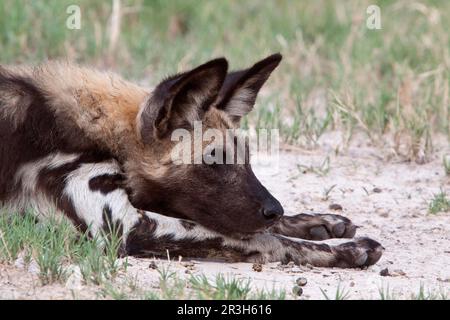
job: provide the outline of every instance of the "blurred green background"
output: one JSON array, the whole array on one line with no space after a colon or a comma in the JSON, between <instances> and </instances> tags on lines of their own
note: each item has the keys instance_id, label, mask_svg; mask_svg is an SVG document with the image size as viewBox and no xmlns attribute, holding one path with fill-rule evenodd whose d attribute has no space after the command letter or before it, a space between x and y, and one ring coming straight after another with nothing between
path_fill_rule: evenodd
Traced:
<instances>
[{"instance_id":1,"label":"blurred green background","mask_svg":"<svg viewBox=\"0 0 450 320\"><path fill-rule=\"evenodd\" d=\"M246 120L244 126L279 127L286 142L312 147L326 130L338 130L344 133L346 140L350 141L356 131L362 131L371 142L380 145L390 144L400 153L400 143L406 143L408 156L415 157L421 149L431 145L436 134L450 137L449 118L449 53L450 1L302 1L279 0L275 1L250 0L246 1L163 0L117 1L115 14L112 1L72 0L1 0L0 5L0 62L4 64L25 63L38 63L48 59L65 59L116 71L145 85L154 85L162 76L192 67L209 59L219 56L227 57L233 69L245 67L274 52L281 52L285 59L262 92L257 111ZM373 3L381 8L382 30L369 30L366 25L366 9ZM81 8L81 30L71 30L66 27L67 7L74 4Z\"/></svg>"}]
</instances>

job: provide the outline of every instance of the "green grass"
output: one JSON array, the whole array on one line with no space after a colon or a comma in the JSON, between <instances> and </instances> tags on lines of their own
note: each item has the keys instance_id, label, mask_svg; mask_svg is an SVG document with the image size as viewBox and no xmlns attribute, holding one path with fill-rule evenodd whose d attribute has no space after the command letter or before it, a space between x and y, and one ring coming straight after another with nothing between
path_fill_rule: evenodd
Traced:
<instances>
[{"instance_id":1,"label":"green grass","mask_svg":"<svg viewBox=\"0 0 450 320\"><path fill-rule=\"evenodd\" d=\"M386 287L383 284L378 290L379 292L380 300L395 300L395 295L391 290L388 284Z\"/></svg>"},{"instance_id":2,"label":"green grass","mask_svg":"<svg viewBox=\"0 0 450 320\"><path fill-rule=\"evenodd\" d=\"M440 212L446 212L450 211L450 199L446 193L442 190L439 193L435 194L429 205L429 206L428 210L430 214L436 214Z\"/></svg>"},{"instance_id":3,"label":"green grass","mask_svg":"<svg viewBox=\"0 0 450 320\"><path fill-rule=\"evenodd\" d=\"M441 290L437 292L435 291L425 290L425 288L423 284L421 284L419 290L418 294L413 294L411 297L412 300L447 300L449 299L448 295L449 294L444 291Z\"/></svg>"},{"instance_id":4,"label":"green grass","mask_svg":"<svg viewBox=\"0 0 450 320\"><path fill-rule=\"evenodd\" d=\"M308 172L314 173L318 176L322 177L323 176L327 176L330 171L330 157L328 156L324 158L324 160L320 163L321 164L316 166L312 165L306 166L308 165L298 164L297 166L298 170L303 174L310 173Z\"/></svg>"},{"instance_id":5,"label":"green grass","mask_svg":"<svg viewBox=\"0 0 450 320\"><path fill-rule=\"evenodd\" d=\"M449 298L448 294L442 289L433 291L431 290L425 290L425 286L421 283L419 289L417 293L412 293L409 298L412 300L448 300ZM388 284L385 288L384 284L379 289L380 300L396 300L400 299L390 288ZM405 298L400 298L403 299Z\"/></svg>"},{"instance_id":6,"label":"green grass","mask_svg":"<svg viewBox=\"0 0 450 320\"><path fill-rule=\"evenodd\" d=\"M147 300L157 300L162 299L167 300L184 299L207 300L245 300L250 299L255 300L262 300L275 299L279 300L286 299L286 292L283 290L278 290L274 288L270 290L262 289L254 289L251 280L238 278L232 275L228 275L218 274L213 277L208 277L203 274L191 274L184 277L179 272L172 270L171 263L162 265L158 268L159 278L158 289L149 290L141 288L137 283L137 279L129 279L123 284L112 283L111 281L105 282L102 287L101 293L101 297L118 300L138 299Z\"/></svg>"},{"instance_id":7,"label":"green grass","mask_svg":"<svg viewBox=\"0 0 450 320\"><path fill-rule=\"evenodd\" d=\"M248 298L250 296L251 288L251 283L249 279L245 280L232 277L226 277L220 274L211 282L205 275L197 276L192 276L190 280L190 284L194 291L196 292L197 298L201 299L224 300L222 299L231 300L240 300Z\"/></svg>"},{"instance_id":8,"label":"green grass","mask_svg":"<svg viewBox=\"0 0 450 320\"><path fill-rule=\"evenodd\" d=\"M14 214L0 214L0 262L7 263L12 263L21 255L27 264L33 259L39 267L39 277L43 285L55 282L63 282L68 276L68 269L71 264L79 265L85 283L101 284L104 280L113 278L121 267L117 263L119 238L114 232L108 237L90 239L86 234L80 235L67 220L59 221L52 217L42 222L38 222L30 212L24 215Z\"/></svg>"},{"instance_id":9,"label":"green grass","mask_svg":"<svg viewBox=\"0 0 450 320\"><path fill-rule=\"evenodd\" d=\"M322 294L326 300L346 300L350 298L350 294L348 289L341 287L341 284L339 283L336 288L336 290L334 296L329 296L326 291L321 288L320 287L320 292L321 290Z\"/></svg>"},{"instance_id":10,"label":"green grass","mask_svg":"<svg viewBox=\"0 0 450 320\"><path fill-rule=\"evenodd\" d=\"M0 3L0 62L5 63L35 63L47 59L63 58L115 70L133 79L144 79L144 84L153 85L164 75L189 68L216 56L227 56L233 68L246 67L270 53L280 51L285 57L280 69L270 78L267 89L258 100L259 106L243 123L248 126L280 128L282 138L289 143L314 147L322 134L328 130L342 130L346 142L350 141L356 131L362 131L375 145L384 146L389 140L399 156L423 161L432 150L437 131L450 137L449 70L450 1L427 1L418 6L405 1L348 1L344 4L328 0L312 1L281 0L277 1L258 1L154 0L122 1L120 30L116 47L110 48L111 36L109 22L111 14L111 1L65 0L5 0ZM82 14L82 30L70 30L65 27L67 5L79 4ZM370 30L366 28L366 7L375 3L381 7L382 30Z\"/></svg>"},{"instance_id":11,"label":"green grass","mask_svg":"<svg viewBox=\"0 0 450 320\"><path fill-rule=\"evenodd\" d=\"M211 278L203 274L192 274L183 280L176 271L170 271L170 264L157 269L160 275L159 283L160 291L151 297L154 298L156 297L164 299L189 299L212 300L241 300L254 299L258 300L273 299L281 300L286 299L286 292L283 290L278 290L274 288L270 290L262 289L254 289L250 279L246 279L238 278L232 275L224 275L220 273Z\"/></svg>"},{"instance_id":12,"label":"green grass","mask_svg":"<svg viewBox=\"0 0 450 320\"><path fill-rule=\"evenodd\" d=\"M10 215L2 214L0 217L0 261L9 262L13 262L21 253L25 263L29 263L33 258L39 267L39 277L42 283L46 284L58 281L64 279L65 275L65 270L62 265L72 252L72 244L76 241L76 237L74 233L70 231L71 226L67 223L57 223L51 219L46 223L36 223L35 218L30 214L22 215Z\"/></svg>"}]
</instances>

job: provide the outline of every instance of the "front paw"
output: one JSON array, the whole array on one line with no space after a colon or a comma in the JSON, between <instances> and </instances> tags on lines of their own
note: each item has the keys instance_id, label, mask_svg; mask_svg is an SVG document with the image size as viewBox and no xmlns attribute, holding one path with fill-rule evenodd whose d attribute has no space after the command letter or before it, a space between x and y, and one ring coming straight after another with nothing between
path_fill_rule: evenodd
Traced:
<instances>
[{"instance_id":1,"label":"front paw","mask_svg":"<svg viewBox=\"0 0 450 320\"><path fill-rule=\"evenodd\" d=\"M372 265L379 261L385 248L381 244L376 241L365 237L361 237L363 238L358 238L353 241L341 244L333 248L335 253L335 261L334 266L344 268L358 268Z\"/></svg>"}]
</instances>

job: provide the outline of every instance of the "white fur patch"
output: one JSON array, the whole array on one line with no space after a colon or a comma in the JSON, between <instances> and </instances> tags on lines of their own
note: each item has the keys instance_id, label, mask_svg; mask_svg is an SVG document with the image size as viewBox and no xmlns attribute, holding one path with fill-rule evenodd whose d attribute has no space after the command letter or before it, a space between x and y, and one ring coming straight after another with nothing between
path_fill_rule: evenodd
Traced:
<instances>
[{"instance_id":1,"label":"white fur patch","mask_svg":"<svg viewBox=\"0 0 450 320\"><path fill-rule=\"evenodd\" d=\"M136 209L131 204L126 193L123 189L117 189L105 194L99 191L92 191L89 187L89 181L97 176L108 174L115 174L120 173L120 169L118 165L115 161L95 163L84 164L69 174L66 180L66 186L63 193L71 200L78 216L81 219L91 228L91 233L96 234L103 228L103 211L107 205L111 210L111 214L112 222L121 221L125 235L137 223L139 216Z\"/></svg>"},{"instance_id":2,"label":"white fur patch","mask_svg":"<svg viewBox=\"0 0 450 320\"><path fill-rule=\"evenodd\" d=\"M46 168L53 169L75 161L79 158L78 154L55 153L33 162L26 163L19 168L15 176L15 183L20 184L21 188L19 194L15 198L4 205L4 207L7 211L14 212L19 212L30 209L31 213L41 216L53 215L57 212L55 203L49 199L43 194L36 190L37 180L40 172Z\"/></svg>"}]
</instances>

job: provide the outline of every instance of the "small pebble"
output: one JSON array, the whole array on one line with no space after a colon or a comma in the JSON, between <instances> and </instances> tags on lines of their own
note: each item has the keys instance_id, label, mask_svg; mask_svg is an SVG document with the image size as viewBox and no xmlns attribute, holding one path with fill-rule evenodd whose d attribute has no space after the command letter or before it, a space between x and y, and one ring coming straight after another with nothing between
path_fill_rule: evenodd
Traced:
<instances>
[{"instance_id":1,"label":"small pebble","mask_svg":"<svg viewBox=\"0 0 450 320\"><path fill-rule=\"evenodd\" d=\"M386 269L382 269L379 274L382 276L390 276L390 274L388 268L384 268Z\"/></svg>"},{"instance_id":2,"label":"small pebble","mask_svg":"<svg viewBox=\"0 0 450 320\"><path fill-rule=\"evenodd\" d=\"M372 191L375 193L381 193L382 191L380 188L376 187L375 188L374 187Z\"/></svg>"},{"instance_id":3,"label":"small pebble","mask_svg":"<svg viewBox=\"0 0 450 320\"><path fill-rule=\"evenodd\" d=\"M296 279L296 284L299 286L305 286L307 283L307 279L303 277L300 277Z\"/></svg>"},{"instance_id":4,"label":"small pebble","mask_svg":"<svg viewBox=\"0 0 450 320\"><path fill-rule=\"evenodd\" d=\"M298 286L294 286L293 289L293 293L298 296L301 296L303 294L303 290L302 288Z\"/></svg>"},{"instance_id":5,"label":"small pebble","mask_svg":"<svg viewBox=\"0 0 450 320\"><path fill-rule=\"evenodd\" d=\"M262 270L262 265L258 263L254 263L252 267L253 271L257 272L261 272Z\"/></svg>"},{"instance_id":6,"label":"small pebble","mask_svg":"<svg viewBox=\"0 0 450 320\"><path fill-rule=\"evenodd\" d=\"M343 209L343 207L339 204L333 203L335 204L330 204L329 209L331 210L342 211Z\"/></svg>"}]
</instances>

